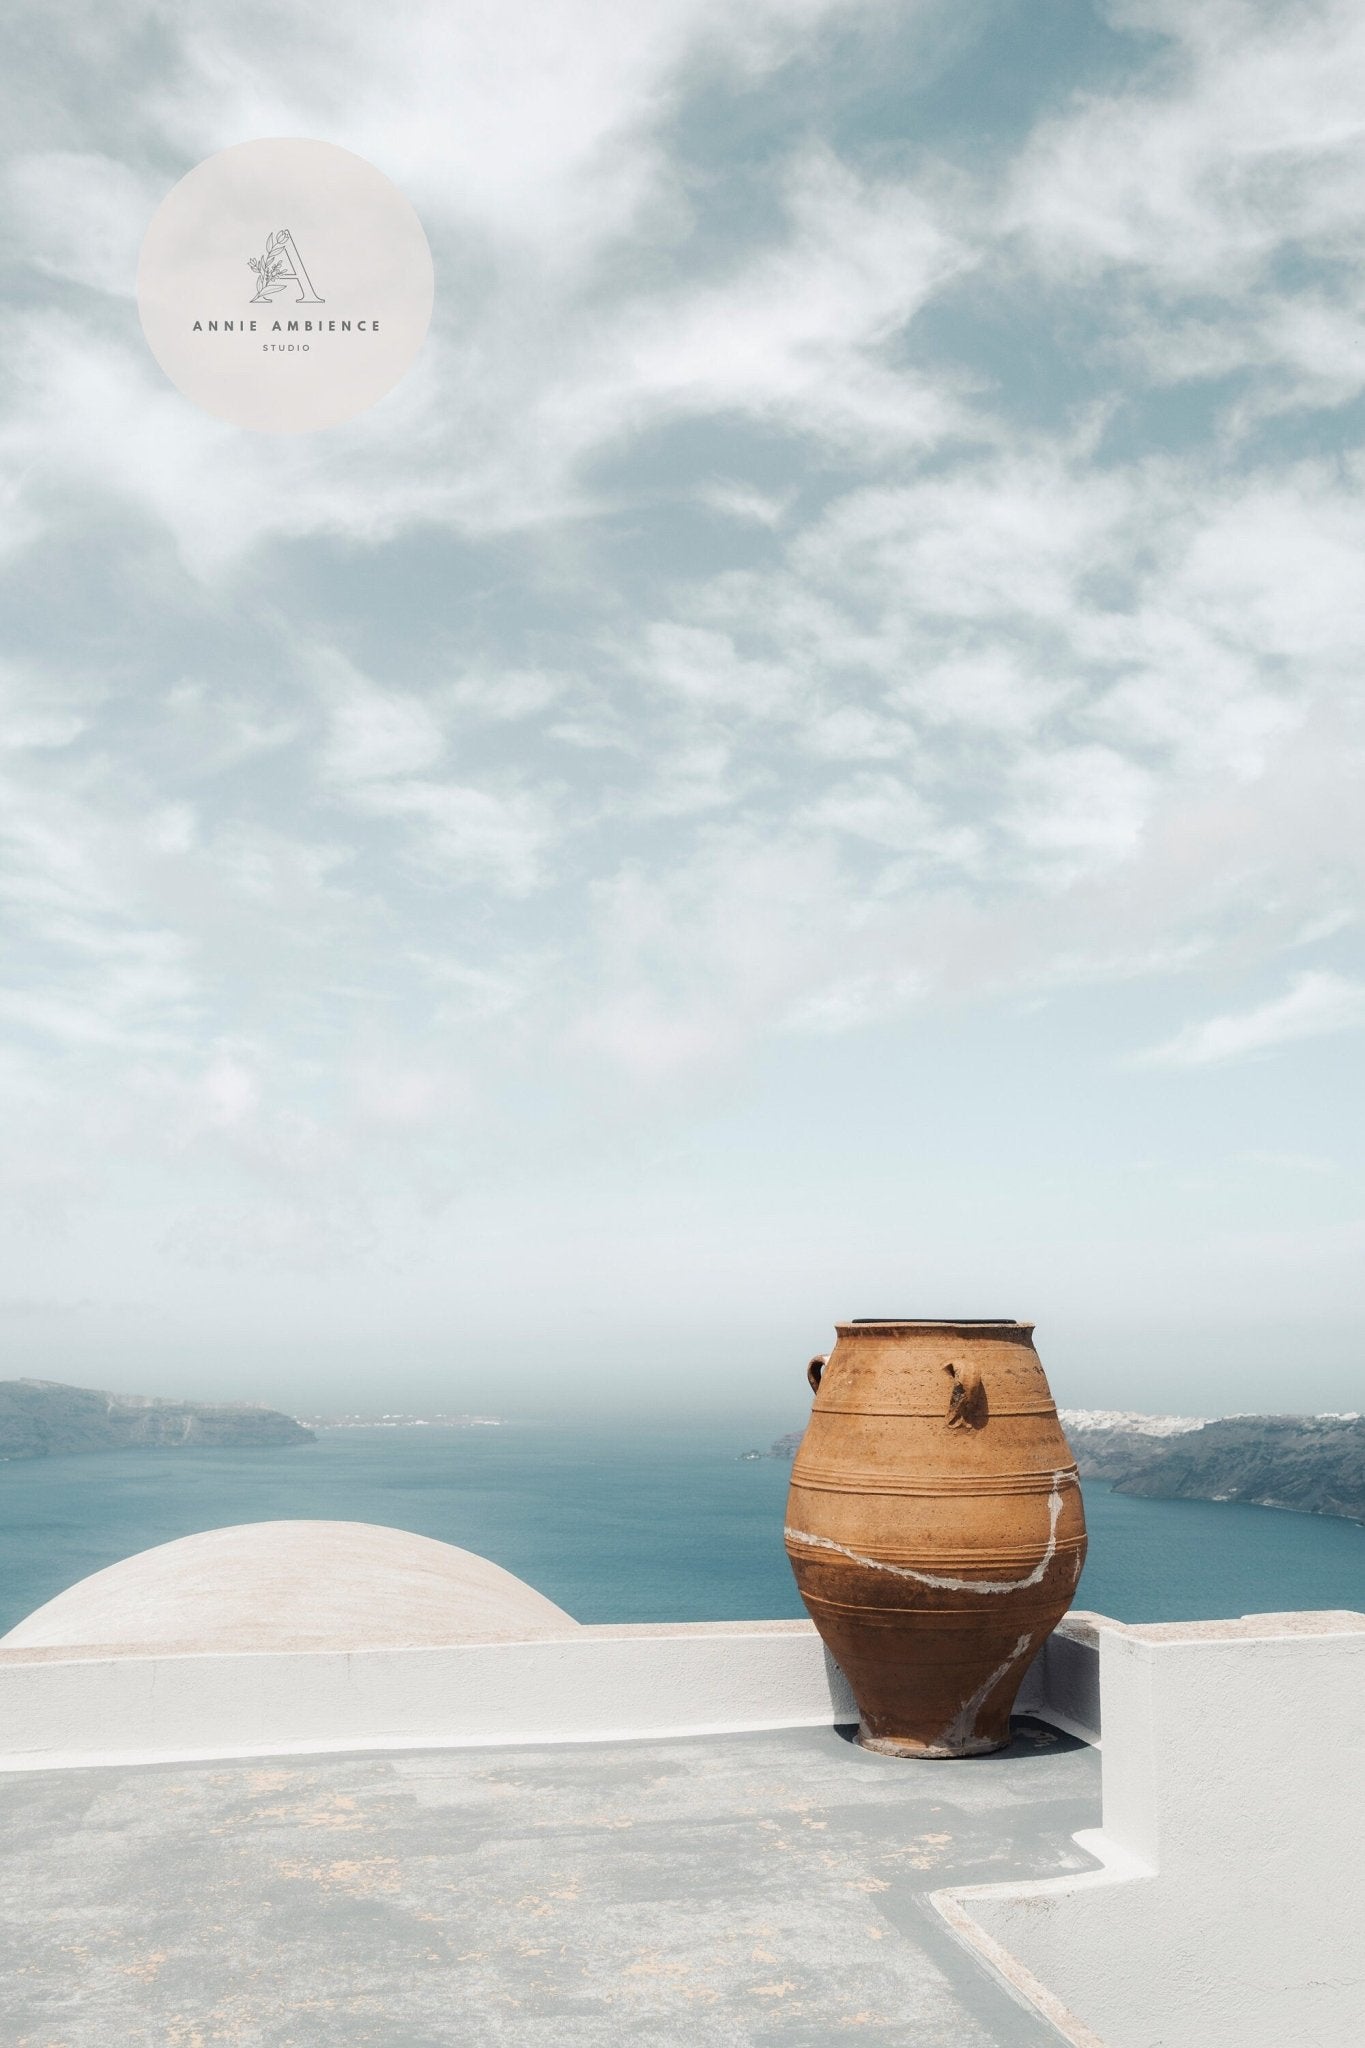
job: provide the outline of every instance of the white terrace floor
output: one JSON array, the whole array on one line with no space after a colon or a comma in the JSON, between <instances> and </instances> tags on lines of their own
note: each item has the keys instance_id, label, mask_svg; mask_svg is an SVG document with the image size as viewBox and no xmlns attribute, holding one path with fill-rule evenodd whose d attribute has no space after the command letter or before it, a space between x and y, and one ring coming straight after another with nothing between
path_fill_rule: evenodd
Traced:
<instances>
[{"instance_id":1,"label":"white terrace floor","mask_svg":"<svg viewBox=\"0 0 1365 2048\"><path fill-rule=\"evenodd\" d=\"M963 1762L911 1763L870 1755L832 1728L632 1742L37 1771L1 1777L0 2042L15 2048L494 2048L720 2048L824 2048L866 2042L925 2048L1056 2048L1057 2035L956 1942L924 1895L941 1886L1060 1874L1094 1867L1071 1835L1099 1824L1099 1755L1054 1729L1022 1719L1007 1753Z\"/></svg>"}]
</instances>

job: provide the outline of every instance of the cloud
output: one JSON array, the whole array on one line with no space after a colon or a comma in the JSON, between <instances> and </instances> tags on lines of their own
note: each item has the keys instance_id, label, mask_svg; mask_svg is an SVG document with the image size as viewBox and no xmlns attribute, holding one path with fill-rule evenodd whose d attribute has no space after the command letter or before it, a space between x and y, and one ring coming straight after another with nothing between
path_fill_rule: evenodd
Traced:
<instances>
[{"instance_id":1,"label":"cloud","mask_svg":"<svg viewBox=\"0 0 1365 2048\"><path fill-rule=\"evenodd\" d=\"M787 230L777 245L733 265L720 279L700 279L617 312L621 343L602 349L606 366L595 391L590 378L579 378L570 398L578 419L595 420L598 440L627 425L637 431L642 415L745 413L860 451L935 442L965 421L947 381L886 360L882 353L945 282L976 259L945 227L932 196L888 179L862 179L828 150L809 150L788 162L780 189Z\"/></svg>"},{"instance_id":2,"label":"cloud","mask_svg":"<svg viewBox=\"0 0 1365 2048\"><path fill-rule=\"evenodd\" d=\"M1255 280L1285 241L1315 243L1339 252L1350 241L1350 191L1360 167L1359 85L1365 65L1365 38L1359 12L1348 0L1285 6L1274 0L1217 0L1193 10L1173 0L1125 0L1107 10L1118 25L1154 36L1147 77L1129 77L1118 92L1088 94L1034 132L1014 169L1012 224L1033 233L1046 256L1101 268L1139 267L1164 282L1202 297Z\"/></svg>"},{"instance_id":3,"label":"cloud","mask_svg":"<svg viewBox=\"0 0 1365 2048\"><path fill-rule=\"evenodd\" d=\"M709 64L737 73L752 88L811 43L827 20L849 21L876 10L839 0L757 0L742 16L719 0L651 0L606 19L595 0L565 0L550 13L470 0L455 11L429 0L382 19L360 0L295 0L284 12L262 0L243 0L230 17L205 4L181 9L170 33L170 65L138 94L143 114L183 148L197 153L252 135L306 134L336 141L382 164L426 214L483 241L496 260L576 273L631 232L686 229L688 211L664 133L690 67Z\"/></svg>"},{"instance_id":4,"label":"cloud","mask_svg":"<svg viewBox=\"0 0 1365 2048\"><path fill-rule=\"evenodd\" d=\"M1243 424L1295 404L1339 405L1365 384L1359 325L1365 290L1356 226L1365 185L1365 142L1357 115L1365 77L1365 21L1351 0L1284 5L1277 0L1212 0L1193 8L1171 0L1125 0L1107 9L1114 26L1147 37L1148 64L1116 89L1079 95L1066 110L1039 124L1009 174L1001 224L1021 238L1050 288L1104 289L1113 348L1163 383L1250 373L1258 387L1229 404L1228 418Z\"/></svg>"},{"instance_id":5,"label":"cloud","mask_svg":"<svg viewBox=\"0 0 1365 2048\"><path fill-rule=\"evenodd\" d=\"M1325 970L1299 974L1284 994L1245 1012L1211 1018L1188 1026L1171 1039L1135 1057L1139 1065L1183 1068L1213 1065L1271 1051L1287 1044L1365 1027L1365 984Z\"/></svg>"},{"instance_id":6,"label":"cloud","mask_svg":"<svg viewBox=\"0 0 1365 2048\"><path fill-rule=\"evenodd\" d=\"M882 34L941 11L782 0L740 14L716 0L409 9L247 3L168 16L158 63L114 63L138 9L115 9L89 70L76 52L20 81L15 217L28 291L7 317L17 365L0 441L18 488L7 589L26 646L0 678L15 1094L32 1103L19 1167L81 1191L89 1152L184 1177L183 1256L250 1259L274 1232L297 1264L369 1255L389 1196L427 1205L556 1143L591 1150L597 1113L733 1076L748 1057L954 1005L1181 974L1191 1015L1217 1006L1204 978L1283 976L1290 947L1348 943L1363 870L1354 789L1365 766L1362 460L1297 430L1295 407L1339 403L1360 376L1358 22L1339 6L1110 6L1105 66L1012 81L1021 131L976 127L928 93L886 134ZM140 214L191 162L250 133L316 133L368 154L415 199L441 275L437 323L418 369L381 407L334 434L270 441L201 417L160 379L119 282ZM1190 1065L1325 1029L1358 984L1319 968L1251 1016L1197 1024L1148 1057ZM996 58L984 35L956 76L971 86Z\"/></svg>"},{"instance_id":7,"label":"cloud","mask_svg":"<svg viewBox=\"0 0 1365 2048\"><path fill-rule=\"evenodd\" d=\"M445 751L447 737L433 708L421 698L397 689L381 690L335 656L326 666L324 689L327 702L328 729L319 764L323 778L344 786L377 782L435 766Z\"/></svg>"},{"instance_id":8,"label":"cloud","mask_svg":"<svg viewBox=\"0 0 1365 2048\"><path fill-rule=\"evenodd\" d=\"M353 808L377 819L401 822L411 828L407 840L412 856L454 888L481 882L519 896L534 890L542 878L544 859L557 836L552 810L542 796L511 786L493 788L411 779L366 784L352 796Z\"/></svg>"},{"instance_id":9,"label":"cloud","mask_svg":"<svg viewBox=\"0 0 1365 2048\"><path fill-rule=\"evenodd\" d=\"M1153 801L1153 777L1142 766L1107 747L1087 745L1024 753L1013 771L1015 805L1004 821L1022 847L1040 856L1048 868L1062 862L1061 876L1078 875L1134 854L1140 845Z\"/></svg>"},{"instance_id":10,"label":"cloud","mask_svg":"<svg viewBox=\"0 0 1365 2048\"><path fill-rule=\"evenodd\" d=\"M5 169L3 185L8 211L9 237L17 252L41 271L125 300L134 297L139 249L148 222L163 195L153 178L108 155L50 150L19 157Z\"/></svg>"},{"instance_id":11,"label":"cloud","mask_svg":"<svg viewBox=\"0 0 1365 2048\"><path fill-rule=\"evenodd\" d=\"M591 0L571 0L534 24L487 0L452 11L428 4L380 22L368 8L297 0L290 8L182 9L168 26L159 66L123 79L123 116L80 124L109 137L104 153L39 150L15 160L12 177L46 209L16 215L23 248L35 266L113 288L148 186L172 182L145 159L185 167L246 135L301 134L333 139L379 163L413 199L428 229L442 282L433 334L417 367L382 406L341 432L282 445L208 421L164 385L130 317L112 322L104 306L13 317L23 388L1 431L13 471L43 465L20 501L16 538L52 523L57 490L105 494L168 526L193 572L216 581L244 553L279 535L341 533L366 542L425 523L486 534L600 511L602 498L584 479L601 456L665 420L729 410L780 420L791 432L854 442L934 438L957 416L938 383L893 369L881 354L939 278L967 258L946 233L932 200L894 177L864 178L821 142L784 152L766 248L740 248L701 218L708 181L688 175L669 134L682 105L708 81L736 78L750 91L794 58L813 64L826 22L847 30L889 12L882 0L764 0L740 18L716 0L653 0L609 22ZM65 82L77 103L84 80L74 53Z\"/></svg>"}]
</instances>

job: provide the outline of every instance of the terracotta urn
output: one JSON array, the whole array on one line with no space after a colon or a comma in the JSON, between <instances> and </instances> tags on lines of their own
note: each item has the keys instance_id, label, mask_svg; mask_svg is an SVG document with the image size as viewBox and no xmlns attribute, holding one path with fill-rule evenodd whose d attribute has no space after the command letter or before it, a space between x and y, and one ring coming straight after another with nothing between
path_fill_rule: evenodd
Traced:
<instances>
[{"instance_id":1,"label":"terracotta urn","mask_svg":"<svg viewBox=\"0 0 1365 2048\"><path fill-rule=\"evenodd\" d=\"M1033 1324L1011 1321L857 1320L837 1325L834 1350L807 1368L816 1399L793 1466L784 1538L800 1594L820 1634L851 1685L861 1716L858 1739L868 1749L906 1757L958 1757L990 1752L1008 1743L1011 1706L1033 1655L1072 1603L1087 1547L1079 1480L1032 1338Z\"/></svg>"}]
</instances>

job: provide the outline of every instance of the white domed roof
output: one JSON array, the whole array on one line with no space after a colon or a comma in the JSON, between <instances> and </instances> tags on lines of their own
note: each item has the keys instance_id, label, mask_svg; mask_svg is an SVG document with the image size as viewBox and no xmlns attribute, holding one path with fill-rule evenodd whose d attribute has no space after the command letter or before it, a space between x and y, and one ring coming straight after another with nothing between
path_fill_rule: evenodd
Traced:
<instances>
[{"instance_id":1,"label":"white domed roof","mask_svg":"<svg viewBox=\"0 0 1365 2048\"><path fill-rule=\"evenodd\" d=\"M97 1647L135 1651L153 1648L252 1650L388 1647L525 1639L565 1634L579 1627L570 1616L523 1581L476 1553L405 1531L365 1523L291 1520L220 1528L151 1548L85 1578L35 1611L0 1640L0 1648Z\"/></svg>"}]
</instances>

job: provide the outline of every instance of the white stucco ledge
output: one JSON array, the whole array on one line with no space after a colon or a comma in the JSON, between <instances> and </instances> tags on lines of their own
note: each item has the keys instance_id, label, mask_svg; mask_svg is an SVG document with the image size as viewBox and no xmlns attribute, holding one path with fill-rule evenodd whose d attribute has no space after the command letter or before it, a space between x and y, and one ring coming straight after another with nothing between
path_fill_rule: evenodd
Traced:
<instances>
[{"instance_id":1,"label":"white stucco ledge","mask_svg":"<svg viewBox=\"0 0 1365 2048\"><path fill-rule=\"evenodd\" d=\"M1104 1735L1102 1827L1074 1837L1097 1860L1094 1870L1062 1879L940 1890L932 1901L959 1939L1078 2048L1361 2048L1365 1985L1365 1614L1320 1612L1250 1616L1233 1621L1125 1626L1098 1616L1069 1616L1055 1646L1072 1709L1085 1694L1086 1637L1092 1638Z\"/></svg>"},{"instance_id":2,"label":"white stucco ledge","mask_svg":"<svg viewBox=\"0 0 1365 2048\"><path fill-rule=\"evenodd\" d=\"M374 1750L584 1742L823 1725L857 1718L846 1684L808 1621L586 1627L513 1574L471 1552L398 1530L353 1523L287 1521L219 1529L158 1546L92 1575L38 1609L0 1640L0 1768L11 1769Z\"/></svg>"},{"instance_id":3,"label":"white stucco ledge","mask_svg":"<svg viewBox=\"0 0 1365 2048\"><path fill-rule=\"evenodd\" d=\"M0 1770L49 1769L100 1764L571 1742L599 1742L846 1724L857 1717L846 1683L809 1622L781 1621L705 1624L581 1626L555 1636L380 1648L209 1651L199 1647L120 1653L94 1648L0 1647Z\"/></svg>"}]
</instances>

